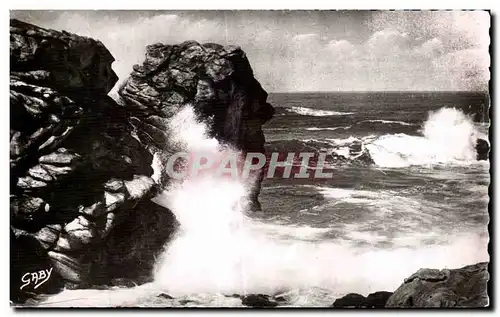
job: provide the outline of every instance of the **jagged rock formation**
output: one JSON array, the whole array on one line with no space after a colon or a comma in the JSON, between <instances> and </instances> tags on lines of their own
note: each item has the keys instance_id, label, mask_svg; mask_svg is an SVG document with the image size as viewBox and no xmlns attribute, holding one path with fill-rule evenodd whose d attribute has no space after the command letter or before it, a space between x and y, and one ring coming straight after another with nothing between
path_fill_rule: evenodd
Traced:
<instances>
[{"instance_id":1,"label":"jagged rock formation","mask_svg":"<svg viewBox=\"0 0 500 317\"><path fill-rule=\"evenodd\" d=\"M286 161L289 154L295 154L295 161L291 173L292 176L299 173L302 163L306 164L301 156L304 153L313 153L307 162L309 167L317 167L321 154L325 164L324 170L331 172L334 166L356 165L361 166L369 166L375 164L368 150L361 141L355 140L347 144L335 145L322 141L310 140L306 141L296 140L280 140L267 143L265 149L268 163L273 153L278 153L277 161L282 162ZM281 177L283 166L275 169L278 173L277 177ZM315 170L310 170L311 174L312 176ZM269 169L268 164L263 169Z\"/></svg>"},{"instance_id":2,"label":"jagged rock formation","mask_svg":"<svg viewBox=\"0 0 500 317\"><path fill-rule=\"evenodd\" d=\"M266 102L267 94L255 78L249 62L244 53L239 47L231 46L225 47L214 43L200 44L191 40L178 45L170 45L156 44L147 46L145 60L141 66L135 65L130 77L119 92L124 102L137 113L131 120L137 128L137 134L142 143L157 149L161 149L167 156L175 147L167 142L168 137L164 127L165 119L170 117L186 104L191 104L210 127L212 136L223 142L241 150L243 155L249 152L264 153L264 135L261 126L274 115L274 108ZM260 181L251 195L252 209L260 209L258 198L260 183Z\"/></svg>"},{"instance_id":3,"label":"jagged rock formation","mask_svg":"<svg viewBox=\"0 0 500 317\"><path fill-rule=\"evenodd\" d=\"M54 266L52 284L46 283L36 291L49 291L57 280L59 285L84 285L92 282L92 272L97 268L101 269L103 262L96 260L101 250L113 248L117 252L127 250L114 243L113 228L131 218L140 223L142 212L135 206L143 199L151 198L155 192L155 183L152 179L153 170L151 166L153 156L133 135L133 127L128 120L133 112L106 96L118 79L110 67L114 59L106 48L98 41L68 33L49 30L11 19L10 36L10 97L11 231L12 267L11 281L14 298L19 291L22 275ZM35 290L32 284L24 288L23 293ZM103 244L108 248L99 248Z\"/></svg>"},{"instance_id":4,"label":"jagged rock formation","mask_svg":"<svg viewBox=\"0 0 500 317\"><path fill-rule=\"evenodd\" d=\"M332 307L337 308L384 308L387 301L393 293L385 291L380 291L378 292L372 293L365 297L359 294L353 293L348 294L343 297L336 300L332 305Z\"/></svg>"},{"instance_id":5,"label":"jagged rock formation","mask_svg":"<svg viewBox=\"0 0 500 317\"><path fill-rule=\"evenodd\" d=\"M275 112L266 101L267 95L255 78L244 52L240 48L190 42L170 46L158 44L147 46L145 64L135 67L130 78L120 90L120 99L115 101L107 95L118 80L111 67L114 58L100 41L61 31L49 30L11 19L10 34L10 81L11 249L11 299L21 302L28 293L57 291L59 287L83 287L99 284L128 284L127 278L136 282L146 281L155 257L175 229L176 220L170 211L150 201L168 181L167 175L157 179L151 166L155 155L165 158L177 149L169 141L166 120L188 102L195 106L201 118L210 123L211 133L220 140L246 152L263 152L264 138L261 127ZM23 275L51 267L55 268L49 281L35 290L33 282L20 291ZM257 197L259 190L258 185L252 195L255 210L259 208Z\"/></svg>"},{"instance_id":6,"label":"jagged rock formation","mask_svg":"<svg viewBox=\"0 0 500 317\"><path fill-rule=\"evenodd\" d=\"M479 138L478 137L475 148L477 153L476 158L478 160L488 160L489 158L490 147L489 143L486 140Z\"/></svg>"},{"instance_id":7,"label":"jagged rock formation","mask_svg":"<svg viewBox=\"0 0 500 317\"><path fill-rule=\"evenodd\" d=\"M487 284L489 279L488 266L487 261L473 265L466 266L458 269L445 269L441 270L433 269L421 269L409 277L404 282L387 301L386 307L403 307L407 308L428 307L484 307L488 305L489 299L487 292Z\"/></svg>"}]
</instances>

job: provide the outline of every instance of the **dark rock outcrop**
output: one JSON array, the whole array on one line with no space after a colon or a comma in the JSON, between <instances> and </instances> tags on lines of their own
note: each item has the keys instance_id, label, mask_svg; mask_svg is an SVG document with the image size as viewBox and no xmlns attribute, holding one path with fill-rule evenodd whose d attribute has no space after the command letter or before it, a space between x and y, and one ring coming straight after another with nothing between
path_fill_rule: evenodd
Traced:
<instances>
[{"instance_id":1,"label":"dark rock outcrop","mask_svg":"<svg viewBox=\"0 0 500 317\"><path fill-rule=\"evenodd\" d=\"M137 284L141 284L146 282L150 282L150 273L155 262L155 257L159 255L158 251L163 250L165 242L169 240L174 232L177 225L174 215L163 207L148 200L141 200L129 213L127 218L119 222L114 229L115 234L111 235L99 248L99 264L93 267L93 276L102 283L106 283L109 278L127 278Z\"/></svg>"},{"instance_id":2,"label":"dark rock outcrop","mask_svg":"<svg viewBox=\"0 0 500 317\"><path fill-rule=\"evenodd\" d=\"M165 293L161 293L157 295L157 297L162 298L169 300L173 299L175 298Z\"/></svg>"},{"instance_id":3,"label":"dark rock outcrop","mask_svg":"<svg viewBox=\"0 0 500 317\"><path fill-rule=\"evenodd\" d=\"M489 144L486 140L479 138L478 137L475 148L477 155L476 159L479 160L489 160L489 156L490 148Z\"/></svg>"},{"instance_id":4,"label":"dark rock outcrop","mask_svg":"<svg viewBox=\"0 0 500 317\"><path fill-rule=\"evenodd\" d=\"M135 66L130 78L119 91L120 99L116 101L107 95L118 80L111 67L114 58L101 42L74 34L45 29L16 20L10 20L10 150L11 268L11 299L18 302L26 299L30 293L57 291L60 287L73 288L107 285L131 285L148 281L154 259L174 231L177 224L174 216L169 210L150 201L169 181L164 173L160 179L152 177L162 171L153 171L152 165L155 154L164 159L178 149L169 142L169 132L165 125L168 119L187 103L193 105L200 117L209 124L212 136L244 152L264 152L264 137L261 126L275 113L273 107L266 102L267 94L255 78L246 56L240 48L190 42L174 45L155 44L147 47L145 60L142 66ZM20 291L24 273L53 268L51 280L36 290L32 283ZM251 195L254 209L259 209L258 197L260 182Z\"/></svg>"},{"instance_id":5,"label":"dark rock outcrop","mask_svg":"<svg viewBox=\"0 0 500 317\"><path fill-rule=\"evenodd\" d=\"M261 126L274 115L274 108L266 102L267 94L253 75L253 71L245 54L238 46L224 46L210 43L200 44L191 40L178 45L155 44L147 46L145 59L142 65L135 65L130 77L120 90L119 94L127 106L134 109L136 114L132 117L140 142L156 149L166 149L169 154L175 146L168 144L165 129L165 120L175 114L182 106L189 104L193 106L201 119L205 121L210 128L211 135L224 143L241 150L243 155L249 152L264 153L265 138ZM260 209L258 198L260 183L259 181L251 195L252 209Z\"/></svg>"},{"instance_id":6,"label":"dark rock outcrop","mask_svg":"<svg viewBox=\"0 0 500 317\"><path fill-rule=\"evenodd\" d=\"M484 262L457 269L445 269L441 270L433 269L421 269L409 277L404 282L387 301L386 307L416 308L421 307L484 307L488 305L489 299L487 292L487 284L489 279L488 266L488 262Z\"/></svg>"},{"instance_id":7,"label":"dark rock outcrop","mask_svg":"<svg viewBox=\"0 0 500 317\"><path fill-rule=\"evenodd\" d=\"M274 307L278 306L278 302L274 300L271 296L262 294L251 294L240 297L243 305L256 308L263 308L268 307L266 308Z\"/></svg>"},{"instance_id":8,"label":"dark rock outcrop","mask_svg":"<svg viewBox=\"0 0 500 317\"><path fill-rule=\"evenodd\" d=\"M378 292L372 293L365 297L359 294L353 293L348 294L343 297L338 299L333 303L332 307L337 308L384 308L387 301L393 293L385 291L380 291Z\"/></svg>"}]
</instances>

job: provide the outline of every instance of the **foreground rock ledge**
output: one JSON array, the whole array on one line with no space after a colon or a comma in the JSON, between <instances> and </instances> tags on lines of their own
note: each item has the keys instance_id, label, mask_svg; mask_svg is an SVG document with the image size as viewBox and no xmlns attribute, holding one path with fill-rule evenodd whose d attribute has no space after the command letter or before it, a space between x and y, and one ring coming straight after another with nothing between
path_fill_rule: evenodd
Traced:
<instances>
[{"instance_id":1,"label":"foreground rock ledge","mask_svg":"<svg viewBox=\"0 0 500 317\"><path fill-rule=\"evenodd\" d=\"M135 65L130 77L120 89L119 94L124 104L138 114L131 118L142 143L154 149L160 149L166 154L175 152L175 145L168 143L168 131L165 132L165 120L176 114L183 105L192 105L198 115L209 127L211 136L241 151L244 156L249 152L264 153L265 136L261 127L274 115L274 109L267 101L267 93L256 79L245 53L238 46L224 46L212 43L201 44L193 41L187 41L177 45L167 45L159 43L147 46L145 59L142 65ZM249 197L251 202L249 209L260 210L258 199L261 178L256 183Z\"/></svg>"},{"instance_id":2,"label":"foreground rock ledge","mask_svg":"<svg viewBox=\"0 0 500 317\"><path fill-rule=\"evenodd\" d=\"M378 292L370 295L366 298L361 295L352 293L336 300L332 306L338 308L379 308L383 307L390 308L449 308L453 307L462 308L476 308L489 306L489 298L487 292L487 284L489 280L488 265L487 261L475 264L456 269L445 269L441 270L424 268L419 270L404 281L404 282L394 293L384 292Z\"/></svg>"}]
</instances>

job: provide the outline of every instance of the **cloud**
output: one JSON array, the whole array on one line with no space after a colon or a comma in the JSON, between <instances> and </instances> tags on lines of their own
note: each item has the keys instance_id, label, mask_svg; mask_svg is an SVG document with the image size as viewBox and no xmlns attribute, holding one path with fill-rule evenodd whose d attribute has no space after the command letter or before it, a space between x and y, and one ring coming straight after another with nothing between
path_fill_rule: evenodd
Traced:
<instances>
[{"instance_id":1,"label":"cloud","mask_svg":"<svg viewBox=\"0 0 500 317\"><path fill-rule=\"evenodd\" d=\"M293 40L302 42L303 41L308 41L315 40L319 37L318 34L308 33L310 34L300 34L293 36Z\"/></svg>"},{"instance_id":2,"label":"cloud","mask_svg":"<svg viewBox=\"0 0 500 317\"><path fill-rule=\"evenodd\" d=\"M113 68L122 81L128 77L133 65L142 62L146 45L156 43L175 44L187 40L239 45L245 50L258 79L267 91L330 90L436 90L486 89L488 78L489 16L487 12L437 11L376 11L344 16L342 12L330 11L317 16L310 13L270 11L254 12L200 12L74 11L60 12L23 14L14 12L24 20L45 27L68 31L99 39L106 45L116 59Z\"/></svg>"},{"instance_id":3,"label":"cloud","mask_svg":"<svg viewBox=\"0 0 500 317\"><path fill-rule=\"evenodd\" d=\"M410 38L428 40L434 38L442 39L445 47L449 50L458 50L466 48L487 48L489 44L489 37L490 17L488 11L467 11L455 10L453 11L377 11L372 18L365 22L369 27L376 31L388 28L392 28L408 34Z\"/></svg>"}]
</instances>

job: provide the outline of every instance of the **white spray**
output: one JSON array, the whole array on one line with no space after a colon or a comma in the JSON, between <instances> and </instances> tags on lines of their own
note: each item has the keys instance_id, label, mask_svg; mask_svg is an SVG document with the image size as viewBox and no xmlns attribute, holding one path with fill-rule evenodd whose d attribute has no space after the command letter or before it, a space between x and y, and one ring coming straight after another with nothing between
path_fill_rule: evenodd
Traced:
<instances>
[{"instance_id":1,"label":"white spray","mask_svg":"<svg viewBox=\"0 0 500 317\"><path fill-rule=\"evenodd\" d=\"M477 138L481 136L470 118L461 111L454 108L442 108L435 112L431 112L421 131L423 136L411 136L404 134L391 134L380 137L373 141L365 144L376 164L383 167L402 167L412 165L424 165L444 163L457 163L459 164L468 163L476 159L476 152L475 147Z\"/></svg>"}]
</instances>

